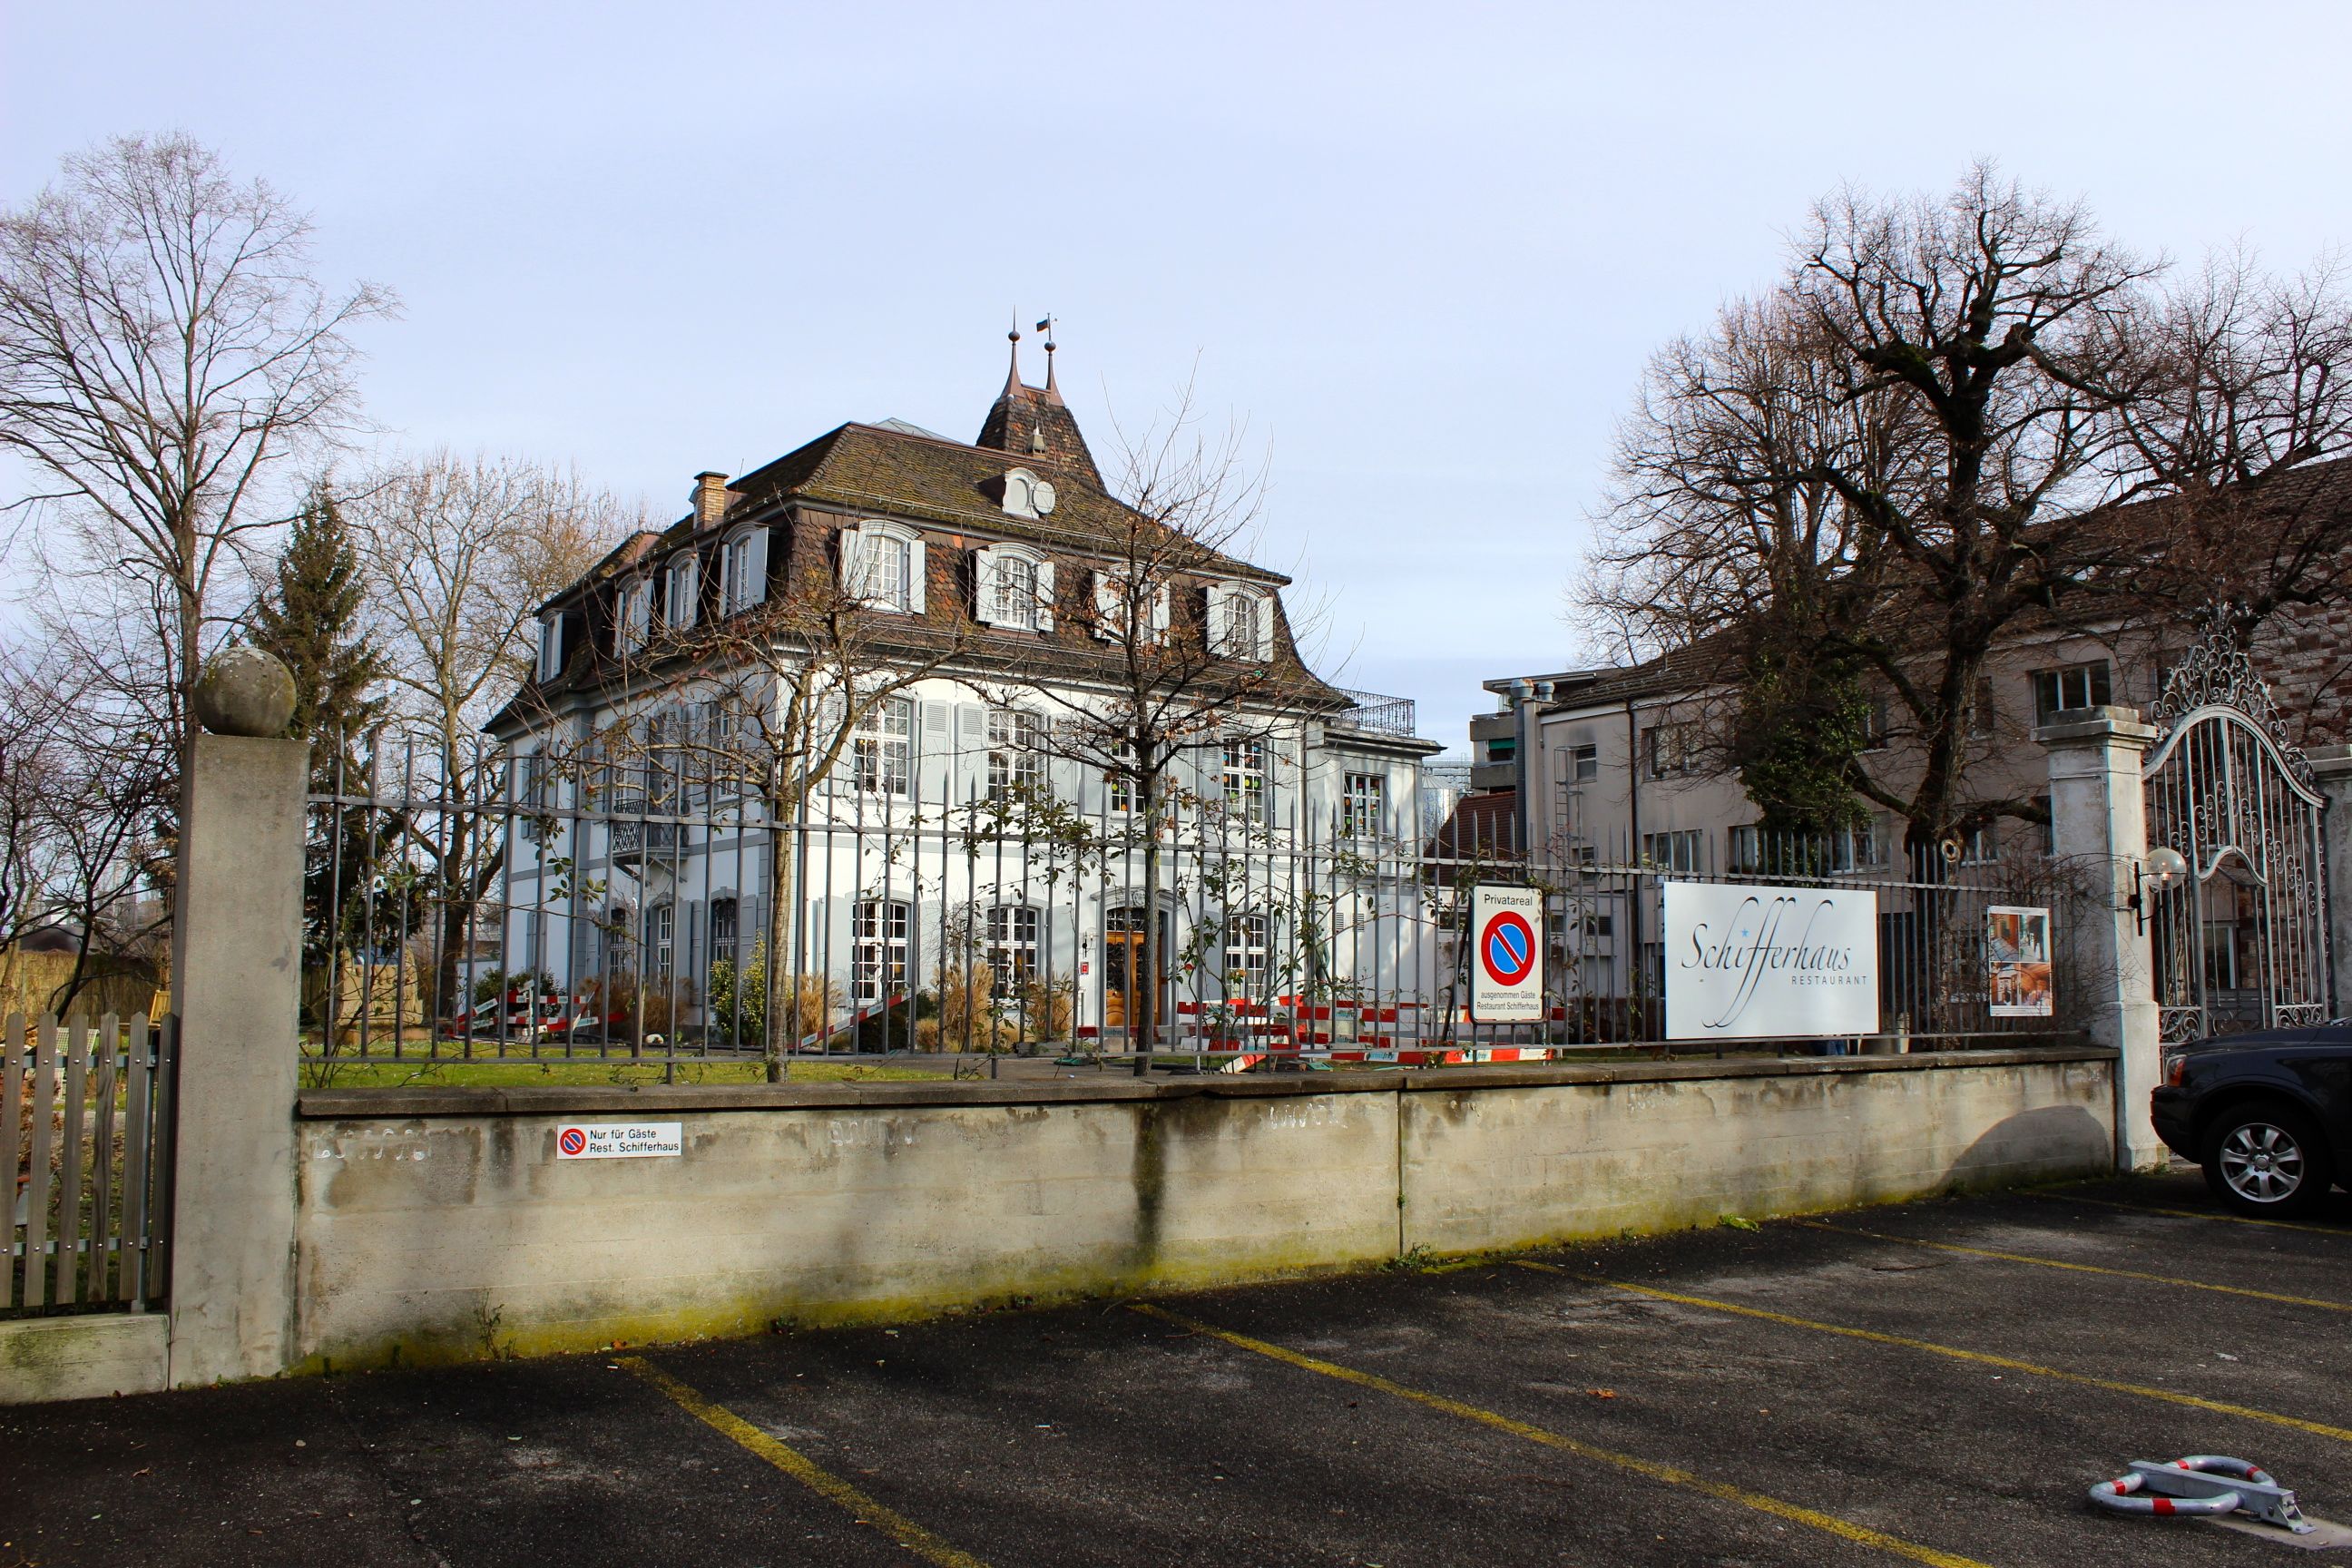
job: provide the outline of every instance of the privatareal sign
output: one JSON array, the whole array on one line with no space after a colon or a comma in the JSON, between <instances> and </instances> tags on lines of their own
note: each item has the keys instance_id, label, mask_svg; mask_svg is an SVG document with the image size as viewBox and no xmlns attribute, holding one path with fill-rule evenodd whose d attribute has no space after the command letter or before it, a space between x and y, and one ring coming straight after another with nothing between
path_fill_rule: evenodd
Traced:
<instances>
[{"instance_id":1,"label":"privatareal sign","mask_svg":"<svg viewBox=\"0 0 2352 1568\"><path fill-rule=\"evenodd\" d=\"M1541 893L1534 889L1480 885L1474 889L1472 904L1471 1016L1474 1023L1541 1022L1544 1015L1542 956L1538 932L1542 923Z\"/></svg>"},{"instance_id":2,"label":"privatareal sign","mask_svg":"<svg viewBox=\"0 0 2352 1568\"><path fill-rule=\"evenodd\" d=\"M566 1123L558 1128L555 1148L559 1161L579 1159L673 1157L683 1153L682 1122L647 1122Z\"/></svg>"},{"instance_id":3,"label":"privatareal sign","mask_svg":"<svg viewBox=\"0 0 2352 1568\"><path fill-rule=\"evenodd\" d=\"M1675 1040L1863 1036L1879 1032L1876 900L1874 890L1668 881L1663 890L1667 1038Z\"/></svg>"}]
</instances>

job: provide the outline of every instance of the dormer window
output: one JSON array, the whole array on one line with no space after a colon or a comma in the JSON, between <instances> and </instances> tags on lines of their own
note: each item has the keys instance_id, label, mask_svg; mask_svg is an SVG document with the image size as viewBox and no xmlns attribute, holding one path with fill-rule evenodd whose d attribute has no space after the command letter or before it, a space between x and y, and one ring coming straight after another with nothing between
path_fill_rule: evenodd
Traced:
<instances>
[{"instance_id":1,"label":"dormer window","mask_svg":"<svg viewBox=\"0 0 2352 1568\"><path fill-rule=\"evenodd\" d=\"M562 616L559 612L541 618L538 666L538 679L543 682L554 680L562 671Z\"/></svg>"},{"instance_id":2,"label":"dormer window","mask_svg":"<svg viewBox=\"0 0 2352 1568\"><path fill-rule=\"evenodd\" d=\"M717 557L720 574L718 599L720 615L735 615L762 603L766 596L768 531L761 527L740 532L728 541Z\"/></svg>"},{"instance_id":3,"label":"dormer window","mask_svg":"<svg viewBox=\"0 0 2352 1568\"><path fill-rule=\"evenodd\" d=\"M999 544L983 547L974 553L975 615L983 624L1009 630L1052 631L1055 583L1054 562L1024 546Z\"/></svg>"},{"instance_id":4,"label":"dormer window","mask_svg":"<svg viewBox=\"0 0 2352 1568\"><path fill-rule=\"evenodd\" d=\"M1055 490L1051 482L1024 468L1016 468L1008 472L1004 480L1003 509L1010 515L1030 519L1040 518L1051 512L1055 503Z\"/></svg>"},{"instance_id":5,"label":"dormer window","mask_svg":"<svg viewBox=\"0 0 2352 1568\"><path fill-rule=\"evenodd\" d=\"M1126 636L1132 598L1125 580L1116 573L1097 570L1094 574L1094 615L1091 629L1097 639L1112 642L1121 641ZM1156 644L1165 639L1170 621L1171 593L1163 584L1151 592L1148 603L1142 606L1142 625L1138 628L1140 641Z\"/></svg>"},{"instance_id":6,"label":"dormer window","mask_svg":"<svg viewBox=\"0 0 2352 1568\"><path fill-rule=\"evenodd\" d=\"M680 555L668 569L665 599L666 624L671 630L683 630L694 625L698 606L698 560L691 551Z\"/></svg>"},{"instance_id":7,"label":"dormer window","mask_svg":"<svg viewBox=\"0 0 2352 1568\"><path fill-rule=\"evenodd\" d=\"M625 584L620 590L617 607L616 644L618 651L625 654L633 652L643 647L649 637L651 629L653 584L650 579L642 578Z\"/></svg>"},{"instance_id":8,"label":"dormer window","mask_svg":"<svg viewBox=\"0 0 2352 1568\"><path fill-rule=\"evenodd\" d=\"M925 613L926 548L919 532L899 523L870 521L843 531L840 539L839 578L843 591L869 607L914 614Z\"/></svg>"},{"instance_id":9,"label":"dormer window","mask_svg":"<svg viewBox=\"0 0 2352 1568\"><path fill-rule=\"evenodd\" d=\"M1206 594L1206 633L1210 648L1221 657L1263 663L1272 659L1274 616L1271 595L1254 588L1234 584L1212 584Z\"/></svg>"}]
</instances>

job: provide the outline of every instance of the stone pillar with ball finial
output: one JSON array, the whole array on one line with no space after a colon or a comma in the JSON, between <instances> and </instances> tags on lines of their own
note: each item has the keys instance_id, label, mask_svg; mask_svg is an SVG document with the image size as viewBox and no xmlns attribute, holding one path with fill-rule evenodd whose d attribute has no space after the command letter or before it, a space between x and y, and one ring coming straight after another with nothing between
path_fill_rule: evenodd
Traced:
<instances>
[{"instance_id":1,"label":"stone pillar with ball finial","mask_svg":"<svg viewBox=\"0 0 2352 1568\"><path fill-rule=\"evenodd\" d=\"M169 1381L176 1387L277 1374L294 1361L294 1274L299 1012L302 967L302 891L310 750L306 742L283 738L295 705L295 683L283 663L256 648L232 647L208 662L192 695L202 732L192 747L174 910L171 986L180 1033L170 1293Z\"/></svg>"}]
</instances>

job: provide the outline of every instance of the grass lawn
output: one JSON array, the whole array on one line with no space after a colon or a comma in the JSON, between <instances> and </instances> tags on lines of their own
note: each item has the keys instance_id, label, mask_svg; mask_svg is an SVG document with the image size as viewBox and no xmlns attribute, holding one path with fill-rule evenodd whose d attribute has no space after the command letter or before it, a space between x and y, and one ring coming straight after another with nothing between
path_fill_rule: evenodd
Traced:
<instances>
[{"instance_id":1,"label":"grass lawn","mask_svg":"<svg viewBox=\"0 0 2352 1568\"><path fill-rule=\"evenodd\" d=\"M307 1054L301 1067L304 1087L347 1089L430 1087L624 1086L663 1083L666 1078L661 1064L625 1060L571 1060L336 1064L331 1068ZM795 1083L892 1081L937 1079L948 1074L918 1068L796 1059L790 1064L786 1079ZM762 1063L714 1061L678 1063L675 1082L696 1085L752 1084L765 1081Z\"/></svg>"}]
</instances>

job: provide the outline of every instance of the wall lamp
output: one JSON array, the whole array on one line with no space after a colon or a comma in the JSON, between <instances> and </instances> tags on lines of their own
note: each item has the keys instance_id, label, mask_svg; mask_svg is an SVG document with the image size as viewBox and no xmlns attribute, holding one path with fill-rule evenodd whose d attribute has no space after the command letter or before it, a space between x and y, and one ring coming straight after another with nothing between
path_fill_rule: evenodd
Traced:
<instances>
[{"instance_id":1,"label":"wall lamp","mask_svg":"<svg viewBox=\"0 0 2352 1568\"><path fill-rule=\"evenodd\" d=\"M2147 851L2144 858L2134 862L2134 889L2126 905L2135 915L2137 933L2145 934L2147 921L2147 906L2149 896L2160 895L2187 879L2189 868L2186 859L2179 851L2168 846L2158 846Z\"/></svg>"}]
</instances>

